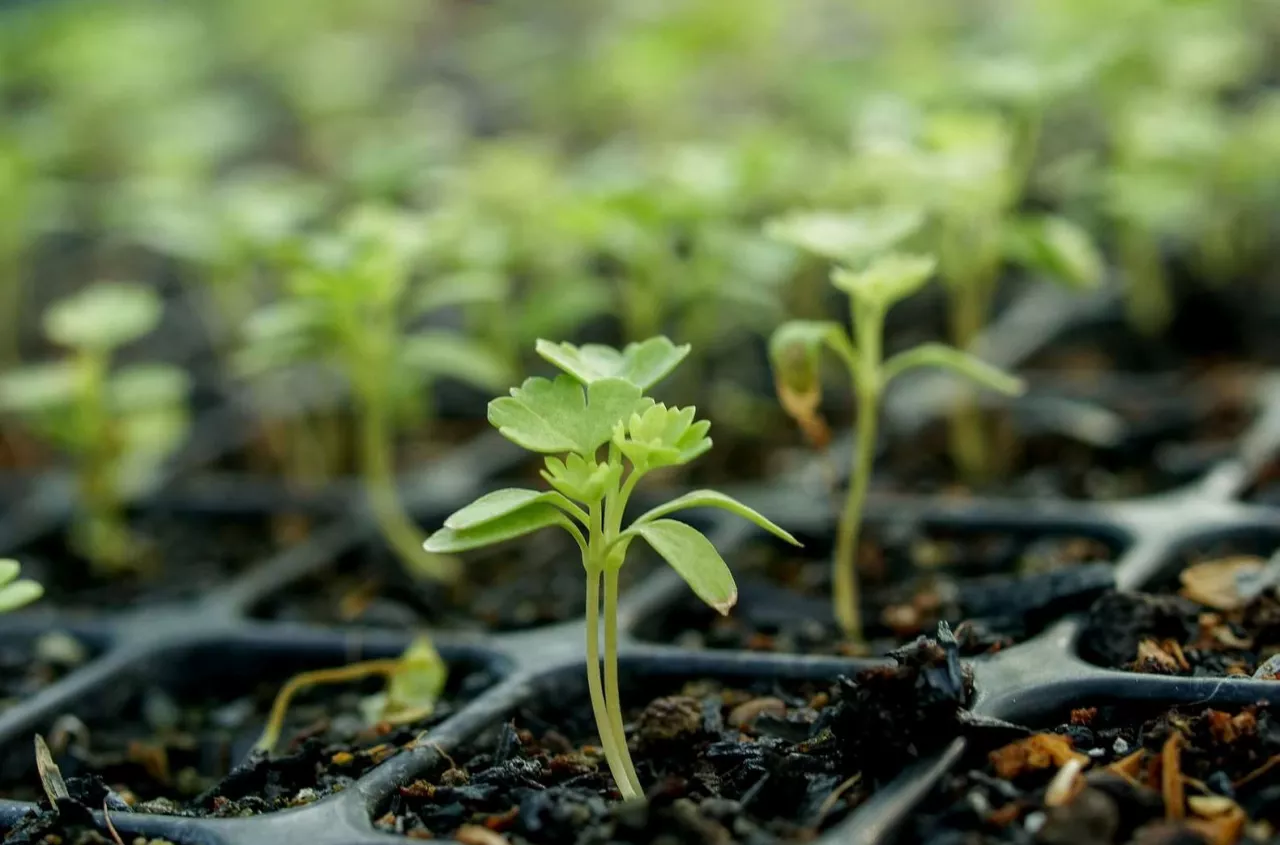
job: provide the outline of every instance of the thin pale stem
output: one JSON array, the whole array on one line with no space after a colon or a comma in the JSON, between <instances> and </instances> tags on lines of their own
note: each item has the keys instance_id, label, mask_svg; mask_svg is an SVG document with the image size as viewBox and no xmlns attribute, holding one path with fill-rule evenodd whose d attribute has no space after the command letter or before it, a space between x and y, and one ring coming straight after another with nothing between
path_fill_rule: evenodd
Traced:
<instances>
[{"instance_id":1,"label":"thin pale stem","mask_svg":"<svg viewBox=\"0 0 1280 845\"><path fill-rule=\"evenodd\" d=\"M348 683L377 675L391 677L403 668L404 662L400 659L377 659L335 668L329 668L304 672L295 675L281 688L274 701L263 733L254 748L270 754L278 743L288 708L294 697L303 690L316 685Z\"/></svg>"},{"instance_id":2,"label":"thin pale stem","mask_svg":"<svg viewBox=\"0 0 1280 845\"><path fill-rule=\"evenodd\" d=\"M833 575L833 594L835 615L845 636L859 644L864 638L857 567L858 543L862 514L874 462L879 400L879 389L865 387L858 390L859 401L855 455L849 488L838 524Z\"/></svg>"},{"instance_id":3,"label":"thin pale stem","mask_svg":"<svg viewBox=\"0 0 1280 845\"><path fill-rule=\"evenodd\" d=\"M1120 260L1127 277L1126 302L1128 319L1133 328L1147 337L1162 334L1171 322L1174 308L1168 282L1155 241L1130 223L1120 227L1119 238Z\"/></svg>"},{"instance_id":4,"label":"thin pale stem","mask_svg":"<svg viewBox=\"0 0 1280 845\"><path fill-rule=\"evenodd\" d=\"M605 683L605 699L611 727L617 743L625 776L631 788L638 797L644 794L627 747L625 729L623 722L619 686L617 654L617 618L619 566L607 565L604 572L604 623L605 627L604 638L605 646L604 661Z\"/></svg>"},{"instance_id":5,"label":"thin pale stem","mask_svg":"<svg viewBox=\"0 0 1280 845\"><path fill-rule=\"evenodd\" d=\"M971 481L982 479L988 473L990 465L989 446L981 409L971 388L965 386L958 397L950 419L950 442L952 458L962 476ZM981 284L963 284L952 289L952 301L950 311L953 345L962 350L968 349L977 338L985 321L988 299L986 286Z\"/></svg>"},{"instance_id":6,"label":"thin pale stem","mask_svg":"<svg viewBox=\"0 0 1280 845\"><path fill-rule=\"evenodd\" d=\"M599 616L601 567L589 564L587 572L586 607L586 657L588 685L595 720L611 773L625 801L639 797L633 790L624 762L625 747L619 750L618 741L611 722L601 679L599 645Z\"/></svg>"},{"instance_id":7,"label":"thin pale stem","mask_svg":"<svg viewBox=\"0 0 1280 845\"><path fill-rule=\"evenodd\" d=\"M422 546L427 538L406 513L398 492L396 480L391 465L391 440L385 403L380 397L365 395L360 409L362 433L361 459L366 488L377 524L392 548L411 572L445 582L453 582L458 578L457 564L447 557L427 553Z\"/></svg>"}]
</instances>

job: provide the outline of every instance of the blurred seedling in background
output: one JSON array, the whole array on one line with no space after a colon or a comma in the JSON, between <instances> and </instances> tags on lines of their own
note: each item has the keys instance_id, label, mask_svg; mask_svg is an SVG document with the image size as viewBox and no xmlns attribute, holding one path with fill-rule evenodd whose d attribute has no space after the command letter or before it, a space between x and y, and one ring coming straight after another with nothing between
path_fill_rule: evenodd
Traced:
<instances>
[{"instance_id":1,"label":"blurred seedling in background","mask_svg":"<svg viewBox=\"0 0 1280 845\"><path fill-rule=\"evenodd\" d=\"M1100 285L1104 264L1086 232L1062 216L1027 215L1019 207L1026 184L1031 153L1018 152L1010 123L995 112L967 111L921 113L900 102L869 110L859 137L857 154L869 194L884 202L906 208L918 207L923 214L920 232L913 238L937 256L939 274L949 297L950 343L961 349L970 349L990 320L999 282L1012 265L1080 291ZM954 408L951 420L951 452L957 468L967 480L982 480L998 473L991 434L971 393Z\"/></svg>"},{"instance_id":2,"label":"blurred seedling in background","mask_svg":"<svg viewBox=\"0 0 1280 845\"><path fill-rule=\"evenodd\" d=\"M105 576L143 568L147 562L144 545L128 528L123 506L152 487L163 462L184 442L189 426L187 374L174 366L156 363L136 363L113 367L114 352L151 331L161 318L162 304L153 290L133 283L101 282L55 304L44 314L43 329L49 340L70 352L63 360L29 365L0 377L0 409L19 415L29 428L75 462L78 481L78 511L69 537L74 550Z\"/></svg>"},{"instance_id":3,"label":"blurred seedling in background","mask_svg":"<svg viewBox=\"0 0 1280 845\"><path fill-rule=\"evenodd\" d=\"M357 683L371 677L385 677L386 686L383 692L366 697L362 703L366 723L371 727L380 724L394 725L412 723L429 717L446 688L449 668L436 650L429 636L424 634L416 637L403 654L396 658L367 660L340 667L302 672L290 679L281 689L274 702L262 735L255 745L255 750L267 755L273 753L280 740L289 706L297 695L312 687Z\"/></svg>"},{"instance_id":4,"label":"blurred seedling in background","mask_svg":"<svg viewBox=\"0 0 1280 845\"><path fill-rule=\"evenodd\" d=\"M416 271L427 243L422 217L413 213L372 206L354 208L335 231L301 241L285 281L285 297L255 313L247 326L247 338L239 356L240 371L257 384L259 394L293 395L289 383L299 381L298 366L318 362L349 391L355 412L355 452L373 515L393 550L412 574L448 582L457 579L456 561L423 552L423 535L405 512L394 469L397 434L429 431L434 404L431 388L436 379L449 378L491 390L510 379L505 363L478 342L455 330L426 328L422 323L450 297L433 282L421 280ZM314 451L299 453L301 464L293 468L293 478L328 478L338 467L338 455L345 449L344 433L316 433L296 410L291 438L296 444L319 443Z\"/></svg>"},{"instance_id":5,"label":"blurred seedling in background","mask_svg":"<svg viewBox=\"0 0 1280 845\"><path fill-rule=\"evenodd\" d=\"M619 574L632 541L642 539L686 581L698 597L723 614L737 602L737 590L730 571L711 542L693 526L664 517L688 508L718 507L739 515L797 546L795 538L746 506L713 490L696 490L648 511L624 527L624 512L640 480L654 470L688 463L711 449L710 422L695 420L695 408L669 408L644 396L644 392L670 373L689 353L689 346L674 346L666 337L655 337L622 349L538 341L537 352L565 373L552 380L535 376L489 404L489 420L503 436L529 451L546 455L544 475L552 491L510 488L488 494L450 516L425 544L429 551L444 554L458 553L517 538L543 528L557 526L568 532L579 546L586 575L586 667L593 712L611 773L624 799L633 800L644 796L627 748L618 684L617 637ZM602 578L603 582L604 671L601 679L599 641Z\"/></svg>"},{"instance_id":6,"label":"blurred seedling in background","mask_svg":"<svg viewBox=\"0 0 1280 845\"><path fill-rule=\"evenodd\" d=\"M884 317L891 306L915 293L935 274L936 262L933 257L890 253L875 258L862 270L836 268L831 275L832 283L849 297L853 335L836 321L793 321L778 327L769 344L779 401L815 444L826 444L828 427L818 411L822 396L820 357L824 347L834 352L847 371L856 400L856 441L846 497L839 518L832 574L834 615L845 635L857 644L864 641L857 570L857 551L862 512L874 463L880 405L885 388L900 374L922 367L942 368L982 386L1013 396L1023 389L1021 381L956 348L936 343L924 344L884 359L882 346Z\"/></svg>"},{"instance_id":7,"label":"blurred seedling in background","mask_svg":"<svg viewBox=\"0 0 1280 845\"><path fill-rule=\"evenodd\" d=\"M5 613L22 607L39 599L44 593L43 587L34 580L27 578L20 578L21 567L18 561L11 559L0 559L0 613Z\"/></svg>"}]
</instances>

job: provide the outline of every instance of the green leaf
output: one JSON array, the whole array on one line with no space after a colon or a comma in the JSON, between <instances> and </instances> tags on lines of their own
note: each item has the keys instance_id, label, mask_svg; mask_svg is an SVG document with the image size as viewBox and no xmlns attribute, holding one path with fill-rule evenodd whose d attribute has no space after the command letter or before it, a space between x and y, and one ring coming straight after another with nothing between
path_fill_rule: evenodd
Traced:
<instances>
[{"instance_id":1,"label":"green leaf","mask_svg":"<svg viewBox=\"0 0 1280 845\"><path fill-rule=\"evenodd\" d=\"M432 553L451 554L491 545L517 538L549 526L559 525L575 531L569 518L555 506L545 503L537 503L511 512L468 529L456 530L446 527L432 534L424 544L425 550Z\"/></svg>"},{"instance_id":2,"label":"green leaf","mask_svg":"<svg viewBox=\"0 0 1280 845\"><path fill-rule=\"evenodd\" d=\"M108 351L145 335L158 324L162 311L160 299L152 289L139 284L128 283L98 282L79 293L55 303L44 315L44 329L51 341L70 348Z\"/></svg>"},{"instance_id":3,"label":"green leaf","mask_svg":"<svg viewBox=\"0 0 1280 845\"><path fill-rule=\"evenodd\" d=\"M1005 247L1008 256L1025 266L1077 289L1087 290L1096 288L1101 282L1105 271L1103 259L1087 232L1071 221L1057 216L1047 216L1027 221L1011 229Z\"/></svg>"},{"instance_id":4,"label":"green leaf","mask_svg":"<svg viewBox=\"0 0 1280 845\"><path fill-rule=\"evenodd\" d=\"M32 413L67 407L74 403L79 393L80 381L77 369L70 360L32 365L4 374L0 378L0 409L20 413Z\"/></svg>"},{"instance_id":5,"label":"green leaf","mask_svg":"<svg viewBox=\"0 0 1280 845\"><path fill-rule=\"evenodd\" d=\"M600 501L608 490L617 487L623 467L620 463L599 463L571 453L564 462L550 455L545 459L546 469L540 473L555 489L570 499L588 504Z\"/></svg>"},{"instance_id":6,"label":"green leaf","mask_svg":"<svg viewBox=\"0 0 1280 845\"><path fill-rule=\"evenodd\" d=\"M30 579L18 578L21 567L15 559L0 559L0 613L8 612L28 604L40 598L44 592L43 587L38 583Z\"/></svg>"},{"instance_id":7,"label":"green leaf","mask_svg":"<svg viewBox=\"0 0 1280 845\"><path fill-rule=\"evenodd\" d=\"M401 656L401 667L389 679L382 708L385 717L391 719L422 718L430 714L444 692L448 677L448 667L427 635L418 635Z\"/></svg>"},{"instance_id":8,"label":"green leaf","mask_svg":"<svg viewBox=\"0 0 1280 845\"><path fill-rule=\"evenodd\" d=\"M634 535L642 537L684 579L699 598L722 614L727 614L737 600L737 588L729 568L711 542L698 530L682 522L662 519L629 528L622 536Z\"/></svg>"},{"instance_id":9,"label":"green leaf","mask_svg":"<svg viewBox=\"0 0 1280 845\"><path fill-rule=\"evenodd\" d=\"M463 307L480 304L493 304L506 302L510 295L510 283L504 275L493 271L480 269L459 272L433 280L417 293L413 301L413 312L420 315L452 307Z\"/></svg>"},{"instance_id":10,"label":"green leaf","mask_svg":"<svg viewBox=\"0 0 1280 845\"><path fill-rule=\"evenodd\" d=\"M139 411L183 405L190 389L190 378L185 371L169 365L153 363L140 363L121 368L111 376L109 384L110 398L113 405L120 413L129 414Z\"/></svg>"},{"instance_id":11,"label":"green leaf","mask_svg":"<svg viewBox=\"0 0 1280 845\"><path fill-rule=\"evenodd\" d=\"M935 367L948 370L978 384L1007 395L1019 395L1026 389L1023 380L991 365L970 354L941 343L928 343L895 355L886 362L883 371L885 384L910 368Z\"/></svg>"},{"instance_id":12,"label":"green leaf","mask_svg":"<svg viewBox=\"0 0 1280 845\"><path fill-rule=\"evenodd\" d=\"M859 272L837 267L832 273L832 284L857 299L886 308L918 291L934 274L937 264L936 259L932 256L891 253L873 260L867 268Z\"/></svg>"},{"instance_id":13,"label":"green leaf","mask_svg":"<svg viewBox=\"0 0 1280 845\"><path fill-rule=\"evenodd\" d=\"M512 379L511 369L506 362L486 345L464 335L443 331L428 331L409 336L402 341L399 352L401 361L415 373L432 378L446 377L455 379L489 391L497 390Z\"/></svg>"},{"instance_id":14,"label":"green leaf","mask_svg":"<svg viewBox=\"0 0 1280 845\"><path fill-rule=\"evenodd\" d=\"M844 213L822 211L794 212L768 221L764 230L768 236L837 263L857 265L893 247L916 232L924 222L924 214L919 208L889 207L881 209Z\"/></svg>"},{"instance_id":15,"label":"green leaf","mask_svg":"<svg viewBox=\"0 0 1280 845\"><path fill-rule=\"evenodd\" d=\"M633 413L628 421L617 424L612 440L632 463L644 470L686 464L710 449L713 441L707 436L710 426L710 421L695 421L696 409L692 406L683 409L656 404L641 413Z\"/></svg>"},{"instance_id":16,"label":"green leaf","mask_svg":"<svg viewBox=\"0 0 1280 845\"><path fill-rule=\"evenodd\" d=\"M538 377L528 379L518 388L512 389L511 396L494 400L489 404L488 419L504 437L531 451L543 453L575 452L587 457L611 438L615 425L633 412L647 408L652 401L642 397L640 388L622 379L605 379L593 382L585 388L570 376L562 375L552 381Z\"/></svg>"},{"instance_id":17,"label":"green leaf","mask_svg":"<svg viewBox=\"0 0 1280 845\"><path fill-rule=\"evenodd\" d=\"M540 339L536 343L536 351L542 357L586 385L599 380L613 378L626 380L643 390L647 390L671 372L690 352L690 345L675 346L666 336L658 336L639 343L630 343L621 351L605 345L589 344L579 347L566 342L556 343Z\"/></svg>"},{"instance_id":18,"label":"green leaf","mask_svg":"<svg viewBox=\"0 0 1280 845\"><path fill-rule=\"evenodd\" d=\"M785 412L795 420L810 441L821 447L829 438L829 430L819 411L823 389L821 377L821 350L824 345L834 350L841 358L853 378L858 376L857 355L849 336L840 324L829 321L796 320L785 323L776 329L770 340L769 353L778 400Z\"/></svg>"},{"instance_id":19,"label":"green leaf","mask_svg":"<svg viewBox=\"0 0 1280 845\"><path fill-rule=\"evenodd\" d=\"M753 509L725 494L712 490L695 490L650 510L635 520L634 525L650 522L667 515L681 510L705 507L719 508L741 516L786 542L798 547L802 545L795 537Z\"/></svg>"},{"instance_id":20,"label":"green leaf","mask_svg":"<svg viewBox=\"0 0 1280 845\"><path fill-rule=\"evenodd\" d=\"M486 494L448 517L445 521L445 527L457 531L470 530L524 508L540 503L549 503L571 511L577 510L558 493L518 488L506 488Z\"/></svg>"}]
</instances>

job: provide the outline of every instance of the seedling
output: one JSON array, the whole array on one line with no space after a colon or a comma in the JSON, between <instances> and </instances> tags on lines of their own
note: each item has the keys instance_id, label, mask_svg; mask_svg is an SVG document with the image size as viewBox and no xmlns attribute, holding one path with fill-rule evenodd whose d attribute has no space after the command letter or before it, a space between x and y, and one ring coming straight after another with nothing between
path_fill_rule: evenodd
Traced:
<instances>
[{"instance_id":1,"label":"seedling","mask_svg":"<svg viewBox=\"0 0 1280 845\"><path fill-rule=\"evenodd\" d=\"M835 617L847 637L857 643L863 640L856 561L860 521L874 461L880 403L885 388L900 374L921 367L942 367L983 386L1010 395L1022 392L1022 382L961 350L939 343L923 344L884 360L882 350L883 323L889 307L918 291L935 273L936 260L930 256L890 253L873 260L864 270L834 269L831 282L849 296L853 331L852 337L839 322L795 321L781 325L771 339L770 349L779 401L813 441L825 440L826 425L817 411L821 401L820 352L824 346L834 352L847 369L857 401L856 442L847 494L839 520L832 576Z\"/></svg>"},{"instance_id":2,"label":"seedling","mask_svg":"<svg viewBox=\"0 0 1280 845\"><path fill-rule=\"evenodd\" d=\"M258 311L248 325L249 340L240 357L242 373L261 380L308 362L323 362L347 384L354 404L358 439L357 456L373 515L390 545L412 574L449 582L458 576L456 561L423 552L424 536L406 513L398 491L393 465L395 432L412 423L417 428L432 408L428 391L435 378L453 377L488 389L507 380L508 370L488 349L464 335L449 330L411 330L414 323L444 300L429 295L433 287L418 284L414 274L425 244L421 222L414 214L377 207L361 207L347 218L338 233L305 242L287 278L287 298Z\"/></svg>"},{"instance_id":3,"label":"seedling","mask_svg":"<svg viewBox=\"0 0 1280 845\"><path fill-rule=\"evenodd\" d=\"M11 559L0 559L0 613L6 613L24 606L39 599L44 593L43 587L36 581L26 578L19 578L21 567L18 561Z\"/></svg>"},{"instance_id":4,"label":"seedling","mask_svg":"<svg viewBox=\"0 0 1280 845\"><path fill-rule=\"evenodd\" d=\"M688 508L717 507L739 514L786 541L799 545L791 535L734 499L711 490L693 491L645 513L623 528L624 511L641 478L655 469L686 464L711 449L708 421L695 421L695 408L670 408L643 395L650 387L670 373L689 354L690 346L674 346L666 337L656 337L623 349L538 341L537 352L565 373L552 380L535 376L489 404L488 419L503 436L525 449L547 456L542 474L553 489L549 491L509 488L488 494L450 516L426 543L427 550L447 555L514 539L545 527L560 526L578 543L586 573L586 665L592 706L608 765L624 799L642 798L643 792L627 749L618 684L617 647L618 578L631 542L641 538L683 577L698 597L721 613L727 613L738 597L733 577L712 543L697 529L666 516ZM603 577L604 673L600 673L599 634Z\"/></svg>"},{"instance_id":5,"label":"seedling","mask_svg":"<svg viewBox=\"0 0 1280 845\"><path fill-rule=\"evenodd\" d=\"M419 635L399 658L362 661L341 667L303 672L290 679L281 689L273 703L263 734L255 745L255 749L270 755L278 744L289 705L297 694L313 686L349 684L370 677L384 676L388 682L385 691L366 698L362 704L368 724L406 724L429 717L445 688L449 670L428 636Z\"/></svg>"},{"instance_id":6,"label":"seedling","mask_svg":"<svg viewBox=\"0 0 1280 845\"><path fill-rule=\"evenodd\" d=\"M860 153L869 187L887 202L918 205L926 214L922 235L938 258L939 273L949 295L950 341L960 349L970 348L990 318L998 282L1011 262L1033 270L1047 278L1080 290L1096 287L1101 281L1103 264L1086 233L1065 217L1026 217L1018 211L1033 153L1018 150L1012 128L998 114L982 112L944 112L922 115L911 113L889 130L879 126L864 133ZM952 457L963 475L971 480L992 474L992 449L980 410L969 396L955 406L951 423Z\"/></svg>"},{"instance_id":7,"label":"seedling","mask_svg":"<svg viewBox=\"0 0 1280 845\"><path fill-rule=\"evenodd\" d=\"M112 370L113 352L150 331L160 319L162 305L151 289L131 283L99 283L53 305L44 316L44 331L50 340L70 350L68 359L29 366L0 378L0 408L20 414L28 426L77 460L81 511L71 529L71 547L107 575L141 567L140 545L125 523L121 506L153 484L159 467L183 441L188 427L186 374L174 366L141 362Z\"/></svg>"}]
</instances>

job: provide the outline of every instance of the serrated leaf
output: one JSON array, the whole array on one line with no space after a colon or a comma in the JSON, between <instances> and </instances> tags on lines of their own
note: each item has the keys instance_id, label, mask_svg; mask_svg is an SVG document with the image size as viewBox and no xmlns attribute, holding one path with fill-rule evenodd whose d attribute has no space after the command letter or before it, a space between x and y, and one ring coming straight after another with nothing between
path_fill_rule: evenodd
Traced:
<instances>
[{"instance_id":1,"label":"serrated leaf","mask_svg":"<svg viewBox=\"0 0 1280 845\"><path fill-rule=\"evenodd\" d=\"M769 221L765 228L767 236L838 263L857 265L893 247L916 232L924 222L924 214L919 208L891 207L882 209L845 213L823 211L793 212Z\"/></svg>"},{"instance_id":2,"label":"serrated leaf","mask_svg":"<svg viewBox=\"0 0 1280 845\"><path fill-rule=\"evenodd\" d=\"M1096 288L1101 282L1105 271L1102 257L1088 234L1073 222L1059 216L1047 216L1024 222L1011 230L1006 245L1006 253L1018 262L1047 276L1075 288L1085 290Z\"/></svg>"},{"instance_id":3,"label":"serrated leaf","mask_svg":"<svg viewBox=\"0 0 1280 845\"><path fill-rule=\"evenodd\" d=\"M457 531L472 529L516 511L543 502L553 504L563 501L563 497L557 493L518 488L506 488L486 494L448 517L445 521L445 527Z\"/></svg>"},{"instance_id":4,"label":"serrated leaf","mask_svg":"<svg viewBox=\"0 0 1280 845\"><path fill-rule=\"evenodd\" d=\"M728 511L746 519L786 542L798 547L802 545L795 537L753 509L725 494L712 490L695 490L650 510L635 520L634 525L650 522L672 513L682 510L705 507L712 507Z\"/></svg>"},{"instance_id":5,"label":"serrated leaf","mask_svg":"<svg viewBox=\"0 0 1280 845\"><path fill-rule=\"evenodd\" d=\"M698 597L722 614L727 614L737 600L737 588L729 568L711 542L698 530L684 523L673 520L660 519L655 521L634 526L626 531L623 536L633 535L642 537L686 582Z\"/></svg>"},{"instance_id":6,"label":"serrated leaf","mask_svg":"<svg viewBox=\"0 0 1280 845\"><path fill-rule=\"evenodd\" d=\"M538 503L509 513L469 529L459 530L444 528L432 534L424 544L425 550L432 553L447 554L462 552L511 540L550 526L560 525L567 528L572 526L569 520L558 508L546 503Z\"/></svg>"},{"instance_id":7,"label":"serrated leaf","mask_svg":"<svg viewBox=\"0 0 1280 845\"><path fill-rule=\"evenodd\" d=\"M616 489L623 468L621 463L600 463L575 454L569 454L564 462L550 455L545 459L546 469L540 473L555 489L570 499L587 504L599 501L609 489Z\"/></svg>"},{"instance_id":8,"label":"serrated leaf","mask_svg":"<svg viewBox=\"0 0 1280 845\"><path fill-rule=\"evenodd\" d=\"M589 344L579 347L566 342L558 343L540 339L536 343L536 351L542 357L586 385L599 380L613 378L626 380L643 390L647 390L671 372L689 353L691 347L687 345L677 346L664 336L658 336L641 342L629 344L622 350L600 344Z\"/></svg>"},{"instance_id":9,"label":"serrated leaf","mask_svg":"<svg viewBox=\"0 0 1280 845\"><path fill-rule=\"evenodd\" d=\"M163 306L155 291L140 284L117 282L98 282L81 292L55 303L44 315L44 329L51 341L70 348L107 351L132 341L148 333L159 323Z\"/></svg>"},{"instance_id":10,"label":"serrated leaf","mask_svg":"<svg viewBox=\"0 0 1280 845\"><path fill-rule=\"evenodd\" d=\"M511 396L490 401L488 419L506 437L524 448L541 453L574 452L588 457L611 438L615 425L633 412L647 407L652 401L642 398L640 388L622 379L605 379L592 382L585 389L569 375L561 375L553 381L538 377L528 379L518 388L512 389Z\"/></svg>"},{"instance_id":11,"label":"serrated leaf","mask_svg":"<svg viewBox=\"0 0 1280 845\"><path fill-rule=\"evenodd\" d=\"M1026 389L1023 380L987 363L968 353L940 343L929 343L895 355L886 362L883 371L885 383L911 368L934 367L948 370L980 385L1007 395L1019 395Z\"/></svg>"},{"instance_id":12,"label":"serrated leaf","mask_svg":"<svg viewBox=\"0 0 1280 845\"><path fill-rule=\"evenodd\" d=\"M836 268L832 273L832 283L854 298L886 308L899 301L912 295L925 285L933 275L938 264L933 256L891 253L879 257L862 271L853 271L843 268Z\"/></svg>"},{"instance_id":13,"label":"serrated leaf","mask_svg":"<svg viewBox=\"0 0 1280 845\"><path fill-rule=\"evenodd\" d=\"M443 331L420 332L404 339L399 350L401 361L414 372L425 377L449 377L491 391L511 382L512 374L507 362L485 345L464 335Z\"/></svg>"},{"instance_id":14,"label":"serrated leaf","mask_svg":"<svg viewBox=\"0 0 1280 845\"><path fill-rule=\"evenodd\" d=\"M707 435L711 424L707 421L695 421L696 408L669 408L662 404L655 404L641 413L634 413L625 424L619 423L614 432L613 441L633 464L646 470L662 467L680 465L690 462L711 448L712 442Z\"/></svg>"}]
</instances>

